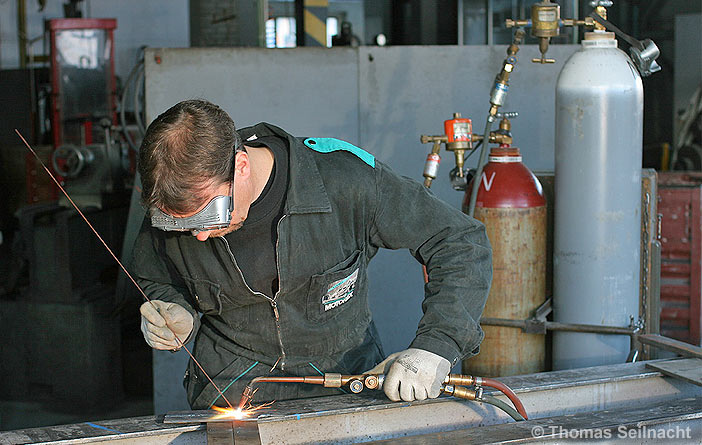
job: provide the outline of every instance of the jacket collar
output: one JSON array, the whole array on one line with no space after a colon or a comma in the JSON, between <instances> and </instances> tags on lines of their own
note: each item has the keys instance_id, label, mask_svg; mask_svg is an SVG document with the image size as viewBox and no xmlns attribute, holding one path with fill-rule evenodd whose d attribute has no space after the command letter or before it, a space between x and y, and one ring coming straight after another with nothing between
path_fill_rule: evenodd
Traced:
<instances>
[{"instance_id":1,"label":"jacket collar","mask_svg":"<svg viewBox=\"0 0 702 445\"><path fill-rule=\"evenodd\" d=\"M253 126L240 129L238 131L245 144L248 139L254 136L260 137L274 135L287 139L290 148L289 155L289 180L285 208L286 213L290 214L303 213L328 213L332 211L330 202L320 174L311 152L299 139L289 134L280 128L267 123L260 123Z\"/></svg>"}]
</instances>

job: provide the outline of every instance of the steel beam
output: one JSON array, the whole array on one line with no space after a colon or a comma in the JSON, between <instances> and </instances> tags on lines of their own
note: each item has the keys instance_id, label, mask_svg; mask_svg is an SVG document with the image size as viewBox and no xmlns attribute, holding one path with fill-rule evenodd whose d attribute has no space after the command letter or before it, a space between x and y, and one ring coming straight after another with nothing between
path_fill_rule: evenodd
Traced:
<instances>
[{"instance_id":1,"label":"steel beam","mask_svg":"<svg viewBox=\"0 0 702 445\"><path fill-rule=\"evenodd\" d=\"M674 405L667 402L650 405L612 410L607 410L512 423L416 436L400 439L372 442L378 444L389 442L402 445L421 445L426 444L459 445L502 443L537 443L567 441L582 442L591 441L599 443L620 439L633 443L697 443L702 435L702 399L698 397L679 400Z\"/></svg>"},{"instance_id":2,"label":"steel beam","mask_svg":"<svg viewBox=\"0 0 702 445\"><path fill-rule=\"evenodd\" d=\"M482 426L514 423L505 414L491 406L447 397L412 403L388 401L380 391L357 394L277 402L267 414L260 416L256 422L261 443L352 443L422 435L466 429ZM502 378L519 396L532 420L587 413L595 413L605 410L623 410L663 404L674 406L689 398L702 396L702 387L666 376L645 366L647 361ZM163 417L147 417L12 431L0 433L0 444L28 443L91 443L110 442L116 444L182 444L207 443L205 424L177 425L163 424Z\"/></svg>"}]
</instances>

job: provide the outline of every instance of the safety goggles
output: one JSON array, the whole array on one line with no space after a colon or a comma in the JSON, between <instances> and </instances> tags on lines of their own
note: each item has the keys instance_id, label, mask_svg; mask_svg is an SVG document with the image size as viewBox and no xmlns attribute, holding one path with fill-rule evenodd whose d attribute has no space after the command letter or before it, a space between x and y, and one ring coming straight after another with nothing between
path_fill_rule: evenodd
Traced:
<instances>
[{"instance_id":1,"label":"safety goggles","mask_svg":"<svg viewBox=\"0 0 702 445\"><path fill-rule=\"evenodd\" d=\"M186 217L176 217L168 214L156 208L151 210L151 223L153 227L166 231L190 231L196 234L198 232L222 229L228 227L231 223L233 207L233 180L230 184L230 196L217 196L210 201L205 207L193 215Z\"/></svg>"},{"instance_id":2,"label":"safety goggles","mask_svg":"<svg viewBox=\"0 0 702 445\"><path fill-rule=\"evenodd\" d=\"M166 213L157 208L152 208L150 212L152 227L165 231L191 231L195 236L198 232L222 229L229 227L232 219L232 214L234 206L234 166L232 166L232 171L230 179L230 192L228 196L224 196L220 195L215 197L202 209L193 215L186 217L176 217ZM238 151L245 151L240 144L234 151L234 157Z\"/></svg>"}]
</instances>

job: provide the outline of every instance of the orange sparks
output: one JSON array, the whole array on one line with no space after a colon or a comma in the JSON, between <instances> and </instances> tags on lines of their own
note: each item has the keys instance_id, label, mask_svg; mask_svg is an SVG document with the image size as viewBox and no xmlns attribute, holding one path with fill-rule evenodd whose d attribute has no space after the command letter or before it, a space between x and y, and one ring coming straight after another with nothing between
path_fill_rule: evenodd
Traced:
<instances>
[{"instance_id":1,"label":"orange sparks","mask_svg":"<svg viewBox=\"0 0 702 445\"><path fill-rule=\"evenodd\" d=\"M275 402L269 402L259 405L253 405L249 404L243 409L224 408L216 406L212 406L212 409L220 413L215 419L223 419L242 420L252 416L255 412L269 407Z\"/></svg>"}]
</instances>

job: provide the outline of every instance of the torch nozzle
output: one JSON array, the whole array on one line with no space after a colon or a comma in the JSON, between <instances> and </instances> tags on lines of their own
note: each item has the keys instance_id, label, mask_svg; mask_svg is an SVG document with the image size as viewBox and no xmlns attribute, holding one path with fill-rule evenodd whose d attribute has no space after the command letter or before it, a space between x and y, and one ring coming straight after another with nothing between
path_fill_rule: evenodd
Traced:
<instances>
[{"instance_id":1,"label":"torch nozzle","mask_svg":"<svg viewBox=\"0 0 702 445\"><path fill-rule=\"evenodd\" d=\"M243 410L246 405L252 400L254 391L251 385L247 385L242 393L242 394L241 398L237 407L238 410Z\"/></svg>"}]
</instances>

